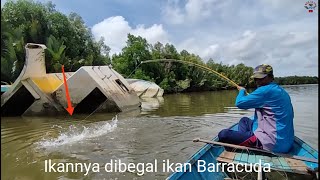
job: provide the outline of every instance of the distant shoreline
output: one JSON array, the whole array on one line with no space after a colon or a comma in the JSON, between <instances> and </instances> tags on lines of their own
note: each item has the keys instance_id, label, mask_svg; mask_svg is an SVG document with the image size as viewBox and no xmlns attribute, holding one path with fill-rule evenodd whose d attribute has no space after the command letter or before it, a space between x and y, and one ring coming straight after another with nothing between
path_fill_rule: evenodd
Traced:
<instances>
[{"instance_id":1,"label":"distant shoreline","mask_svg":"<svg viewBox=\"0 0 320 180\"><path fill-rule=\"evenodd\" d=\"M283 86L296 86L309 85L319 85L317 84L295 84L293 85L280 85Z\"/></svg>"}]
</instances>

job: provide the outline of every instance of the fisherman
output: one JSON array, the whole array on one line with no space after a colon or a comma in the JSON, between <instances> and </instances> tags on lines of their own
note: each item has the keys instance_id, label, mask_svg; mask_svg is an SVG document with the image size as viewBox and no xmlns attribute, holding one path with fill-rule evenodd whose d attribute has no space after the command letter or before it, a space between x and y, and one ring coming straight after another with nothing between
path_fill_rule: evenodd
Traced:
<instances>
[{"instance_id":1,"label":"fisherman","mask_svg":"<svg viewBox=\"0 0 320 180\"><path fill-rule=\"evenodd\" d=\"M273 68L269 65L263 64L256 67L252 76L257 87L257 89L248 95L246 93L246 89L240 86L238 88L239 92L236 98L235 105L241 109L246 109L255 108L255 112L252 121L250 118L246 117L241 118L238 125L238 131L227 129L222 130L218 135L220 143L221 142L240 145L244 146L253 147L280 153L285 153L289 151L293 144L294 138L294 127L293 123L294 113L290 97L284 89L274 82Z\"/></svg>"}]
</instances>

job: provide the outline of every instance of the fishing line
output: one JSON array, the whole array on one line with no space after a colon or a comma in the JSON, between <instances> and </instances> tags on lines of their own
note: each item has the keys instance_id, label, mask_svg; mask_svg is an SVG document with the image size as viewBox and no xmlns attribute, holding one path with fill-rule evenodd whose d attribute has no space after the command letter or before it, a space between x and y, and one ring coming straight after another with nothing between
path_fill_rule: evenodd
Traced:
<instances>
[{"instance_id":1,"label":"fishing line","mask_svg":"<svg viewBox=\"0 0 320 180\"><path fill-rule=\"evenodd\" d=\"M128 77L130 77L136 70L141 64L155 62L177 62L187 64L198 67L199 68L203 69L215 74L224 79L234 86L238 88L241 87L233 81L228 78L222 74L214 70L209 68L209 67L195 63L188 61L179 60L173 59L157 59L155 60L150 60L142 61L133 71Z\"/></svg>"},{"instance_id":2,"label":"fishing line","mask_svg":"<svg viewBox=\"0 0 320 180\"><path fill-rule=\"evenodd\" d=\"M137 70L135 69L139 69L138 68L142 63L142 62L137 66L136 67L127 77L128 78Z\"/></svg>"}]
</instances>

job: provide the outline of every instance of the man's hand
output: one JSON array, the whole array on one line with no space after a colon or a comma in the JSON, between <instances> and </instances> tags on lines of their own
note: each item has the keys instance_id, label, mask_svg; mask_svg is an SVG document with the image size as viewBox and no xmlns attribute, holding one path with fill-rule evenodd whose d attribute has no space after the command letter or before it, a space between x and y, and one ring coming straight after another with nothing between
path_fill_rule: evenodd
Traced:
<instances>
[{"instance_id":1,"label":"man's hand","mask_svg":"<svg viewBox=\"0 0 320 180\"><path fill-rule=\"evenodd\" d=\"M242 89L246 90L244 89L246 88L239 86L237 86L237 89L240 91Z\"/></svg>"}]
</instances>

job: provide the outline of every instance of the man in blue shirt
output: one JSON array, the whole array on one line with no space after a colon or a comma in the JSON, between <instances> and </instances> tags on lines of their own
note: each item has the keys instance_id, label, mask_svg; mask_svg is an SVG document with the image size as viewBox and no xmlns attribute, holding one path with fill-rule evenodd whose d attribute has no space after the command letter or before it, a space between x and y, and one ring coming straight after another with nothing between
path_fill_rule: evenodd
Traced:
<instances>
[{"instance_id":1,"label":"man in blue shirt","mask_svg":"<svg viewBox=\"0 0 320 180\"><path fill-rule=\"evenodd\" d=\"M255 108L255 111L253 120L247 117L240 118L238 131L227 129L222 130L218 135L220 141L222 142L260 148L271 151L284 153L289 151L294 141L294 128L293 123L294 113L290 97L284 89L274 82L273 70L270 65L263 64L258 66L254 69L254 73L252 77L257 85L257 89L251 93L247 95L244 87L238 87L239 93L236 99L235 105L241 109L246 109Z\"/></svg>"}]
</instances>

